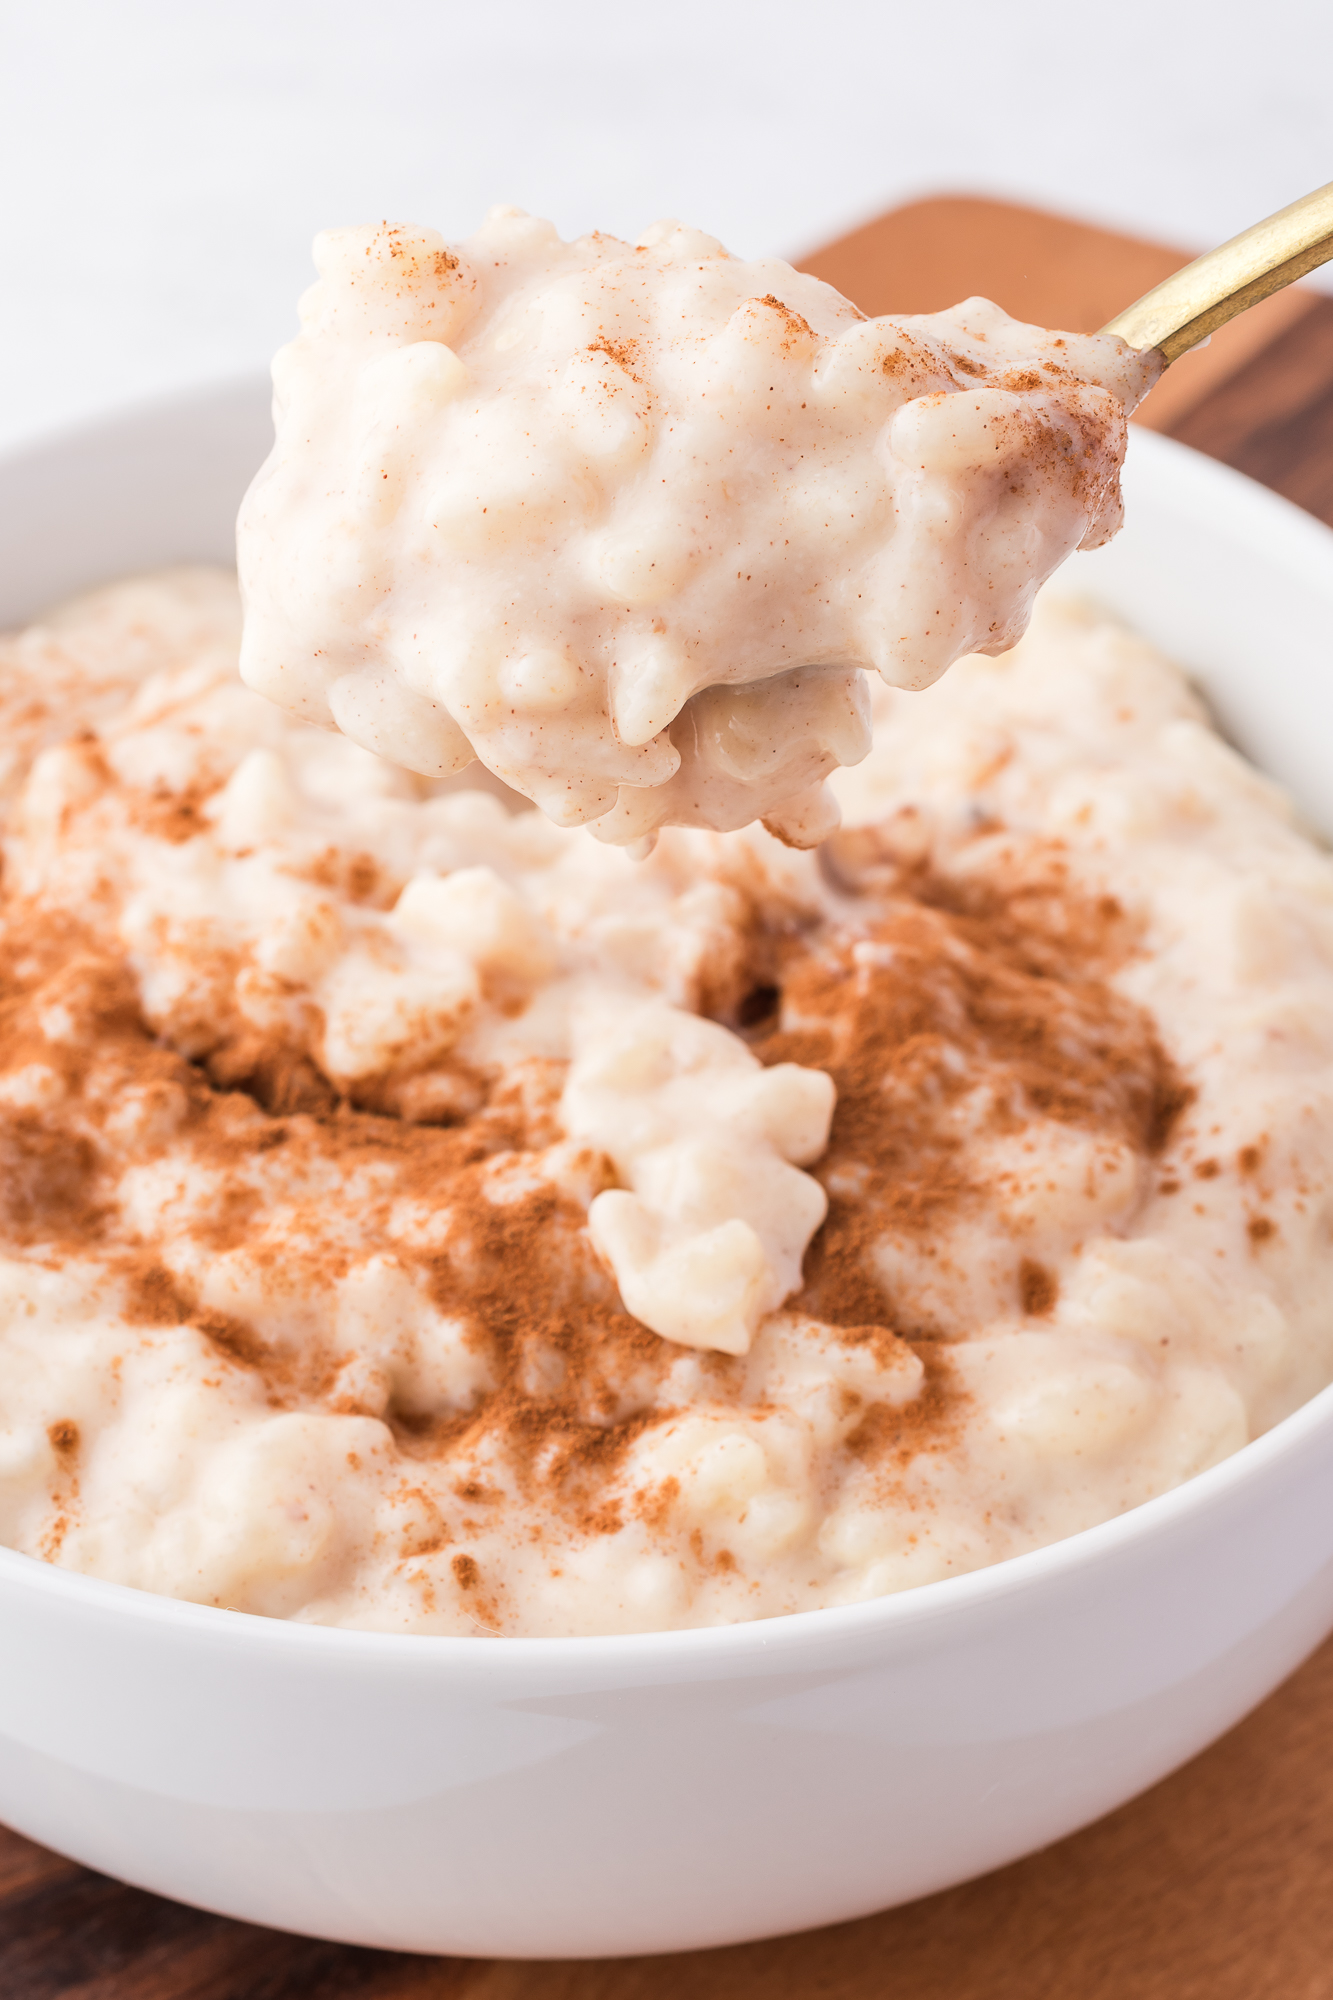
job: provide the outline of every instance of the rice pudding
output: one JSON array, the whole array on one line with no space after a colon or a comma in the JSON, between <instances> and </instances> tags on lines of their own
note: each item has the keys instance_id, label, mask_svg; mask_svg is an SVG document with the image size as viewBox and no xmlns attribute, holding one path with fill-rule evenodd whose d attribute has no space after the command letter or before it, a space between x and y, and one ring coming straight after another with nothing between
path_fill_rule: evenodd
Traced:
<instances>
[{"instance_id":1,"label":"rice pudding","mask_svg":"<svg viewBox=\"0 0 1333 2000\"><path fill-rule=\"evenodd\" d=\"M239 609L230 577L188 570L113 586L4 643L0 1006L0 1538L52 1563L153 1591L277 1617L405 1632L571 1634L707 1625L860 1600L998 1561L1128 1509L1233 1452L1333 1378L1328 1310L1333 1004L1333 864L1301 834L1282 795L1218 739L1176 669L1118 628L1044 598L1028 636L1001 657L968 657L924 694L875 687L873 748L834 779L844 828L810 852L763 831L668 826L646 862L458 776L416 777L276 708L238 682Z\"/></svg>"},{"instance_id":2,"label":"rice pudding","mask_svg":"<svg viewBox=\"0 0 1333 2000\"><path fill-rule=\"evenodd\" d=\"M830 287L776 259L744 261L698 230L661 223L632 245L598 233L566 244L547 221L499 208L470 239L451 247L435 230L389 226L326 231L315 243L320 279L302 302L302 332L274 362L276 446L243 505L237 542L247 613L241 672L256 690L417 772L437 777L479 760L562 825L589 824L600 840L645 847L666 823L732 830L758 817L794 845L813 845L837 824L828 773L859 761L870 745L866 669L893 684L922 689L963 653L1005 651L1024 628L1036 589L1076 546L1094 547L1118 526L1126 418L1164 364L1114 337L1054 333L1015 322L981 298L933 315L868 319Z\"/></svg>"}]
</instances>

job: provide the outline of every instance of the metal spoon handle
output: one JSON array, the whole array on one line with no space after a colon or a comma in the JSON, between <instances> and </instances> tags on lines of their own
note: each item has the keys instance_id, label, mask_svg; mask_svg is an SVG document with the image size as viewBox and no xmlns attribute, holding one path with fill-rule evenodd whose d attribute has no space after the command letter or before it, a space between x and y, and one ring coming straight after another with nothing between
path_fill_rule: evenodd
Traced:
<instances>
[{"instance_id":1,"label":"metal spoon handle","mask_svg":"<svg viewBox=\"0 0 1333 2000\"><path fill-rule=\"evenodd\" d=\"M1100 332L1118 335L1137 351L1157 347L1170 363L1250 306L1333 258L1333 181L1284 208L1176 272L1106 324Z\"/></svg>"}]
</instances>

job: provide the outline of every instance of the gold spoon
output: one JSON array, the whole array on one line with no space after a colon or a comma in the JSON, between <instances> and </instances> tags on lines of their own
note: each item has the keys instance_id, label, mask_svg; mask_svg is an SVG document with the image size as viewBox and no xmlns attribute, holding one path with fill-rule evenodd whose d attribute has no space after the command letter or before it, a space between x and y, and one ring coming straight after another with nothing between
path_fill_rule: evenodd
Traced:
<instances>
[{"instance_id":1,"label":"gold spoon","mask_svg":"<svg viewBox=\"0 0 1333 2000\"><path fill-rule=\"evenodd\" d=\"M1168 277L1099 330L1120 336L1135 350L1158 349L1169 364L1244 310L1333 258L1333 181L1284 208Z\"/></svg>"}]
</instances>

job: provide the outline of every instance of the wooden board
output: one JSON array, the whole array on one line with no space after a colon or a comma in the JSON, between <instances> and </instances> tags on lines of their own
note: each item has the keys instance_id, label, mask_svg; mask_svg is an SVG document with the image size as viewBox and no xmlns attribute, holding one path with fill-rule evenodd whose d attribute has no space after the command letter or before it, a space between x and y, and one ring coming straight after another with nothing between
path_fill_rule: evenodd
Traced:
<instances>
[{"instance_id":1,"label":"wooden board","mask_svg":"<svg viewBox=\"0 0 1333 2000\"><path fill-rule=\"evenodd\" d=\"M106 1880L0 1829L0 2000L454 2000L663 2000L686 1991L696 2000L1322 2000L1333 1995L1333 1641L1253 1716L1184 1770L1089 1830L983 1880L894 1912L795 1938L680 1957L562 1964L429 1960L309 1942L204 1915ZM1074 330L1092 330L1186 259L1185 254L1023 209L965 197L921 202L896 212L803 260L870 311L928 311L981 292L1021 317ZM1333 300L1302 291L1270 302L1176 365L1144 410L1145 420L1241 468L1333 523Z\"/></svg>"}]
</instances>

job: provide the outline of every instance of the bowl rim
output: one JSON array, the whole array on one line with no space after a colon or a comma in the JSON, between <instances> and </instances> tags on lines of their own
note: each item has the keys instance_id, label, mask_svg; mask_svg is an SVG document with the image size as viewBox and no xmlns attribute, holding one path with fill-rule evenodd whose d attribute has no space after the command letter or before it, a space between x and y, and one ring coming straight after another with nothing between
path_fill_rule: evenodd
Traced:
<instances>
[{"instance_id":1,"label":"bowl rim","mask_svg":"<svg viewBox=\"0 0 1333 2000\"><path fill-rule=\"evenodd\" d=\"M1122 1513L1043 1545L950 1577L858 1602L718 1624L652 1631L562 1636L412 1633L307 1623L180 1599L55 1566L0 1545L0 1589L146 1626L250 1649L349 1662L360 1659L392 1671L453 1665L593 1668L678 1659L717 1667L805 1651L813 1642L894 1636L1038 1589L1065 1574L1106 1564L1144 1542L1188 1527L1194 1517L1263 1480L1275 1466L1333 1430L1333 1382L1221 1461ZM1333 529L1256 480L1171 438L1133 426L1134 457L1164 483L1169 500L1189 503L1200 490L1241 514L1271 559L1320 566L1333 558ZM0 454L0 468L11 471L46 455L132 436L138 426L269 391L265 378L248 374L215 379L159 397L146 398L24 438Z\"/></svg>"}]
</instances>

